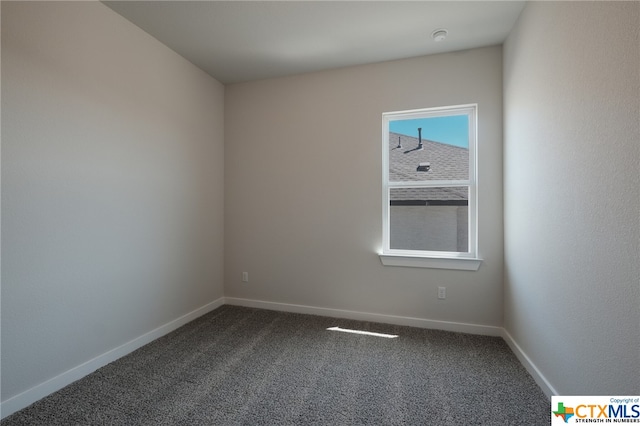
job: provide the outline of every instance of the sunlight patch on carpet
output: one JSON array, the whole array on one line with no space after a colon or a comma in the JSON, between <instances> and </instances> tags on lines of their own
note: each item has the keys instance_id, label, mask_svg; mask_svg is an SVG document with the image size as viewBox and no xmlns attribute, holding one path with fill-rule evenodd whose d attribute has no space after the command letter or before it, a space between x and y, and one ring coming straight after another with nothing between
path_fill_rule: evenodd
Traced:
<instances>
[{"instance_id":1,"label":"sunlight patch on carpet","mask_svg":"<svg viewBox=\"0 0 640 426\"><path fill-rule=\"evenodd\" d=\"M327 328L327 330L332 331L338 331L348 333L356 334L373 336L387 338L397 338L398 336L399 335L395 335L383 333L379 333L359 330L347 329L339 327L335 326L337 327L333 327Z\"/></svg>"}]
</instances>

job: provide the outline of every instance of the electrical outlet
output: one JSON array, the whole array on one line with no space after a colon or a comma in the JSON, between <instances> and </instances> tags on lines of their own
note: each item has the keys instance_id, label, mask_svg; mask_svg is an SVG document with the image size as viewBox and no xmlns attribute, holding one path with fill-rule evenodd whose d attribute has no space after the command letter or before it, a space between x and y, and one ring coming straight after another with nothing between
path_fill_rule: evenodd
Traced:
<instances>
[{"instance_id":1,"label":"electrical outlet","mask_svg":"<svg viewBox=\"0 0 640 426\"><path fill-rule=\"evenodd\" d=\"M446 288L444 287L438 287L438 299L446 299Z\"/></svg>"},{"instance_id":2,"label":"electrical outlet","mask_svg":"<svg viewBox=\"0 0 640 426\"><path fill-rule=\"evenodd\" d=\"M248 272L242 272L242 282L249 282L249 279Z\"/></svg>"}]
</instances>

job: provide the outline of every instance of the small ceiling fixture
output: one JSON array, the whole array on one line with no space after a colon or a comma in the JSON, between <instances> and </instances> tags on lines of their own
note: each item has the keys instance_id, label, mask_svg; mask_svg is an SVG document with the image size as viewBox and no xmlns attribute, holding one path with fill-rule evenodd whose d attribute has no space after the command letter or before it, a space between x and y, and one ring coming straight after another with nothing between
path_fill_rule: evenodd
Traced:
<instances>
[{"instance_id":1,"label":"small ceiling fixture","mask_svg":"<svg viewBox=\"0 0 640 426\"><path fill-rule=\"evenodd\" d=\"M445 29L438 29L433 31L431 35L434 41L439 42L445 40L449 32Z\"/></svg>"}]
</instances>

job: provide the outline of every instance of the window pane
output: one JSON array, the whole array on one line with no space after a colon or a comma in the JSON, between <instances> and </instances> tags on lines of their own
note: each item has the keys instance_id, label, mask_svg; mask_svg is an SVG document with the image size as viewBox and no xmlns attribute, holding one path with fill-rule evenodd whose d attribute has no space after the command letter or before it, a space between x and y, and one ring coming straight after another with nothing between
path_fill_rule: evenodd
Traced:
<instances>
[{"instance_id":1,"label":"window pane","mask_svg":"<svg viewBox=\"0 0 640 426\"><path fill-rule=\"evenodd\" d=\"M390 188L390 248L402 250L442 251L449 252L468 252L468 187L435 187L431 188Z\"/></svg>"},{"instance_id":2,"label":"window pane","mask_svg":"<svg viewBox=\"0 0 640 426\"><path fill-rule=\"evenodd\" d=\"M460 180L469 180L469 119L466 114L461 115L389 121L389 181Z\"/></svg>"}]
</instances>

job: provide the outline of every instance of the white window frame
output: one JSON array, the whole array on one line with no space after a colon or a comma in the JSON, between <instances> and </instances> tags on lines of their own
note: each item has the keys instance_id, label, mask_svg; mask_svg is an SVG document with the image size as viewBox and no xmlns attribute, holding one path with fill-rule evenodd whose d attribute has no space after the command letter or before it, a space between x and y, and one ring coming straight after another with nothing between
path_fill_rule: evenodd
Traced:
<instances>
[{"instance_id":1,"label":"white window frame","mask_svg":"<svg viewBox=\"0 0 640 426\"><path fill-rule=\"evenodd\" d=\"M383 175L382 189L383 193L383 244L382 251L379 255L382 263L388 266L423 267L430 268L472 270L478 270L482 260L478 257L477 218L477 114L478 107L476 103L461 105L382 113ZM450 116L455 115L467 115L469 119L469 178L465 180L436 180L389 182L389 122L398 120ZM468 252L455 252L408 250L390 249L390 188L427 187L465 186L469 187L468 204Z\"/></svg>"}]
</instances>

